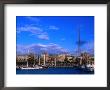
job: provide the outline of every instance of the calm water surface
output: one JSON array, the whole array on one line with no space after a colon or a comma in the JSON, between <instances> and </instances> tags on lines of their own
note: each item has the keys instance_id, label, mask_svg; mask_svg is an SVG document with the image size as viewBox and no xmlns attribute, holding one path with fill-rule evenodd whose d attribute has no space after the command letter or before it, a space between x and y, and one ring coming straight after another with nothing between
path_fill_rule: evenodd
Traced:
<instances>
[{"instance_id":1,"label":"calm water surface","mask_svg":"<svg viewBox=\"0 0 110 90\"><path fill-rule=\"evenodd\" d=\"M94 72L91 72L84 70L76 68L46 68L48 69L44 69L30 70L19 70L21 69L17 70L16 69L16 74L94 74Z\"/></svg>"}]
</instances>

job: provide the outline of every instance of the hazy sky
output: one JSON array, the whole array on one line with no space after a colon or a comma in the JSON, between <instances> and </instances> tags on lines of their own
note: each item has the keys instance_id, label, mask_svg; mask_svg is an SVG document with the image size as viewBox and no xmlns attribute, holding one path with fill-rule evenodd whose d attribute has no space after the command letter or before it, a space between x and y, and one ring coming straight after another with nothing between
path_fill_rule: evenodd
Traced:
<instances>
[{"instance_id":1,"label":"hazy sky","mask_svg":"<svg viewBox=\"0 0 110 90\"><path fill-rule=\"evenodd\" d=\"M78 29L80 29L81 37L81 47L82 51L87 51L91 53L93 53L94 49L94 16L17 16L16 18L16 22L17 40L17 52L22 53L26 53L28 48L36 52L43 50L46 50L50 52L56 51L54 52L71 52L75 53L77 49L78 33Z\"/></svg>"}]
</instances>

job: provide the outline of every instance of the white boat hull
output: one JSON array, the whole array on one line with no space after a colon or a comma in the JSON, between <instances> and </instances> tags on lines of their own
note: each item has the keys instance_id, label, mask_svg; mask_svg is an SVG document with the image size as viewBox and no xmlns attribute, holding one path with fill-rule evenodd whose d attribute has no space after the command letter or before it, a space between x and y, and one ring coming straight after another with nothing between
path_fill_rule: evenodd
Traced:
<instances>
[{"instance_id":1,"label":"white boat hull","mask_svg":"<svg viewBox=\"0 0 110 90\"><path fill-rule=\"evenodd\" d=\"M38 69L42 69L44 67L28 67L26 68L22 67L21 69L25 70L29 70Z\"/></svg>"}]
</instances>

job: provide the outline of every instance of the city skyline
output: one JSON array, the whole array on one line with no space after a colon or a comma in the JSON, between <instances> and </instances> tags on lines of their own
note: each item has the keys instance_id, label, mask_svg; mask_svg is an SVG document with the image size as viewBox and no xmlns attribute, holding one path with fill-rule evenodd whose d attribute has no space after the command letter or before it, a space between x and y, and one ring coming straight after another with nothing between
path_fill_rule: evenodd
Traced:
<instances>
[{"instance_id":1,"label":"city skyline","mask_svg":"<svg viewBox=\"0 0 110 90\"><path fill-rule=\"evenodd\" d=\"M91 53L89 54L94 54L94 16L16 16L16 34L17 54L24 54L28 52L28 50L29 50L36 53L40 53L45 51L49 53L76 53L77 49L78 35L78 29L80 29L81 37L81 50L84 51Z\"/></svg>"}]
</instances>

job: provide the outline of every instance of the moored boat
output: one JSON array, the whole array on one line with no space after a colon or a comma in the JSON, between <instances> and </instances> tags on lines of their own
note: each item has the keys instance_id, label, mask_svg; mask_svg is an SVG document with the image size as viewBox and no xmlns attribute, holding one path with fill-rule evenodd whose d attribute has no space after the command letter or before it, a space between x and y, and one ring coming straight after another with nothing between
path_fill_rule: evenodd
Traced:
<instances>
[{"instance_id":1,"label":"moored boat","mask_svg":"<svg viewBox=\"0 0 110 90\"><path fill-rule=\"evenodd\" d=\"M35 69L42 69L44 67L36 65L33 67L21 67L21 69L28 69L26 70Z\"/></svg>"}]
</instances>

